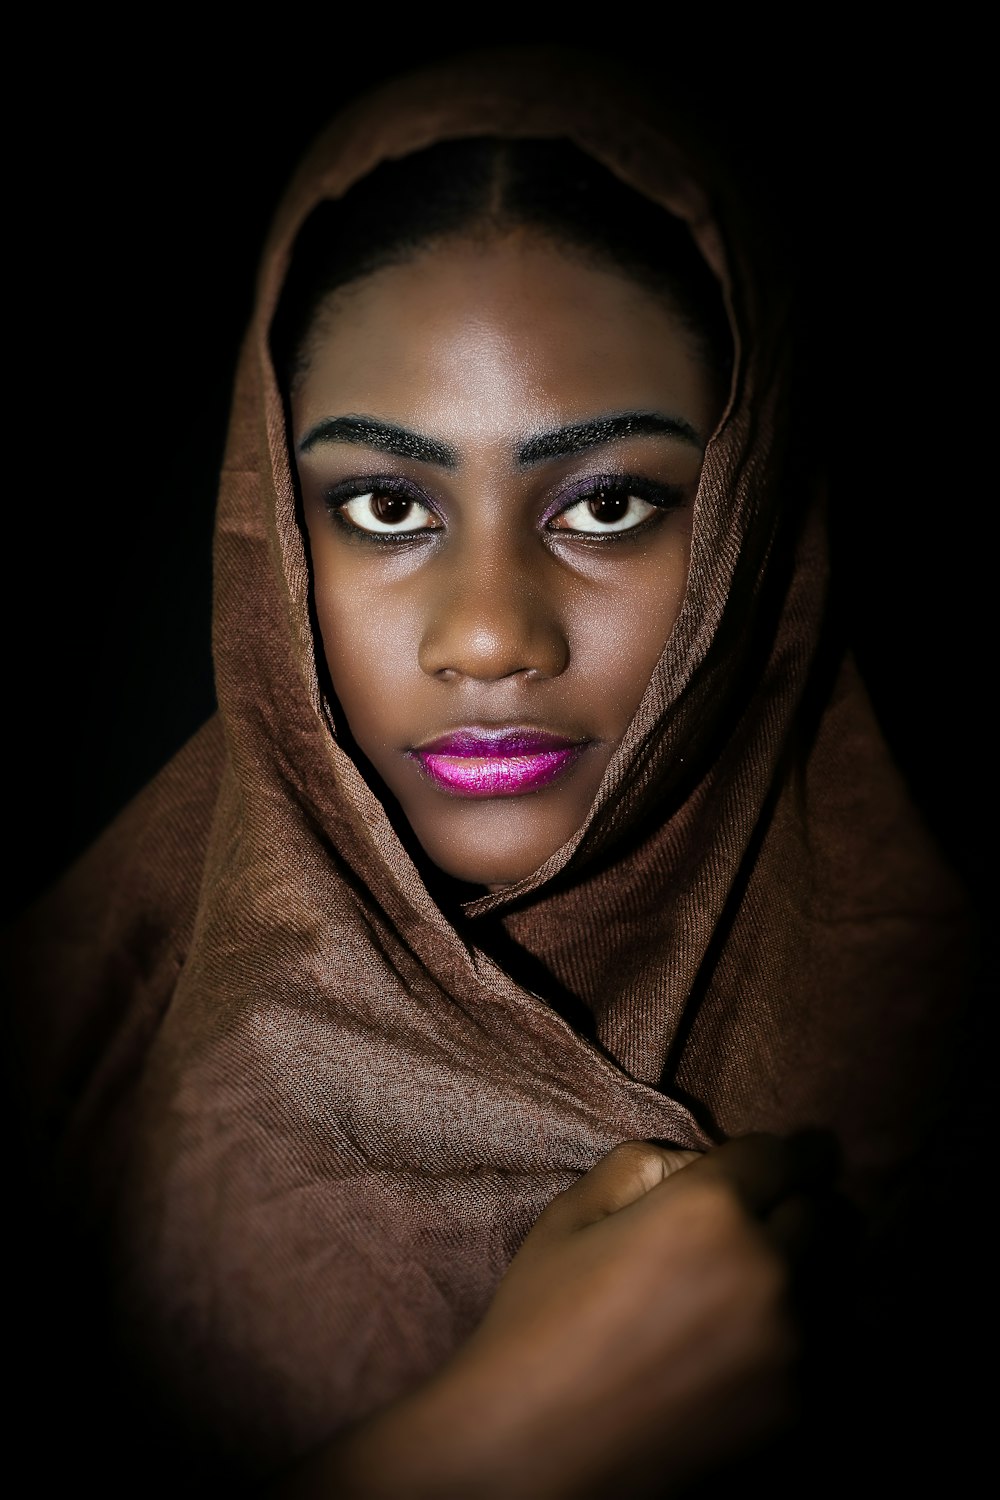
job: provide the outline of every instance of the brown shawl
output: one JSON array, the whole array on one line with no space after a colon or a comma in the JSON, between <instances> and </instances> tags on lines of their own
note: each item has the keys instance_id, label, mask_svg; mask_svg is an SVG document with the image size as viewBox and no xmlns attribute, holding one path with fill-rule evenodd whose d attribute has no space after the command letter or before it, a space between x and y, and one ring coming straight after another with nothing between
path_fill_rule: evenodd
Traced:
<instances>
[{"instance_id":1,"label":"brown shawl","mask_svg":"<svg viewBox=\"0 0 1000 1500\"><path fill-rule=\"evenodd\" d=\"M491 57L396 82L349 109L320 140L291 186L264 256L257 307L240 360L216 523L214 638L219 711L34 913L20 944L31 1100L78 1213L100 1238L128 1335L194 1423L247 1462L269 1466L307 1448L431 1372L475 1325L524 1233L550 1198L622 1139L647 1137L697 1148L746 1130L825 1126L842 1139L851 1189L876 1195L919 1138L933 1093L960 945L960 904L914 816L852 665L828 620L821 492L785 460L789 396L784 307L743 255L738 214L720 183L696 183L651 106L552 59ZM731 399L704 461L684 609L584 829L519 888L447 913L436 905L378 800L337 742L317 674L307 564L267 332L294 237L308 211L384 160L453 136L565 135L687 221L725 287L739 349ZM521 949L588 1013L591 1036L511 975L501 956Z\"/></svg>"}]
</instances>

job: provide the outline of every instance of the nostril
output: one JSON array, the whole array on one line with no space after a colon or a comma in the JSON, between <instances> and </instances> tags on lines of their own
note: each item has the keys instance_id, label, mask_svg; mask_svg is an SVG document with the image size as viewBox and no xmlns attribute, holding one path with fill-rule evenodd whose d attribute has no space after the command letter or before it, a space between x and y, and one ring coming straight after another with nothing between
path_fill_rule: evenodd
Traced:
<instances>
[{"instance_id":1,"label":"nostril","mask_svg":"<svg viewBox=\"0 0 1000 1500\"><path fill-rule=\"evenodd\" d=\"M563 671L569 659L568 644L558 617L552 611L508 609L488 623L484 622L481 609L474 612L468 608L450 607L444 609L429 622L422 639L419 656L422 671L443 680L464 677L486 680L496 680L522 675L534 679L551 677Z\"/></svg>"}]
</instances>

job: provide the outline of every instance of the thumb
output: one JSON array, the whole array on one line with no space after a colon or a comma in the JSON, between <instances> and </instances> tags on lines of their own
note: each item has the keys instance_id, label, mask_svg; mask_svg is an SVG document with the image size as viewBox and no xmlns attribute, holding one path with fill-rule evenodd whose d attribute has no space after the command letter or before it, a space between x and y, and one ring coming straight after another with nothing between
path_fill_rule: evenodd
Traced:
<instances>
[{"instance_id":1,"label":"thumb","mask_svg":"<svg viewBox=\"0 0 1000 1500\"><path fill-rule=\"evenodd\" d=\"M540 1216L530 1234L531 1240L538 1244L547 1243L570 1234L617 1212L635 1202L702 1154L694 1151L659 1147L643 1141L629 1141L618 1145L573 1185L556 1196Z\"/></svg>"}]
</instances>

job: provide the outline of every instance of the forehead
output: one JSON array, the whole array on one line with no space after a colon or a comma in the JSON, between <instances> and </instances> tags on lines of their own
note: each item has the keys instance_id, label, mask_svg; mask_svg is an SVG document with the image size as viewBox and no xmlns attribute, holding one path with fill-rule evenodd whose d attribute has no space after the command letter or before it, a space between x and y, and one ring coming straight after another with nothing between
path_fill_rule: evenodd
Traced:
<instances>
[{"instance_id":1,"label":"forehead","mask_svg":"<svg viewBox=\"0 0 1000 1500\"><path fill-rule=\"evenodd\" d=\"M706 435L711 423L711 381L694 339L669 303L622 272L595 265L539 236L521 230L496 239L444 241L335 292L321 308L308 341L309 363L291 402L299 433L332 413L370 411L460 443L586 417L596 411L650 408L669 404Z\"/></svg>"}]
</instances>

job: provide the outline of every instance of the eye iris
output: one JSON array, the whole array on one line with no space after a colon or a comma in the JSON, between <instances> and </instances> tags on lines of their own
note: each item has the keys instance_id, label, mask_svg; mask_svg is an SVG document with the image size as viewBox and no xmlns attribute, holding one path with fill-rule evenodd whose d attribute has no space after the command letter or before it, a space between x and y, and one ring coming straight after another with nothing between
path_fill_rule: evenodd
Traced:
<instances>
[{"instance_id":1,"label":"eye iris","mask_svg":"<svg viewBox=\"0 0 1000 1500\"><path fill-rule=\"evenodd\" d=\"M594 519L605 524L612 524L621 520L625 515L628 509L630 496L619 493L609 493L595 496L588 503L589 510Z\"/></svg>"},{"instance_id":2,"label":"eye iris","mask_svg":"<svg viewBox=\"0 0 1000 1500\"><path fill-rule=\"evenodd\" d=\"M371 497L370 506L371 512L378 521L386 525L392 525L397 524L407 518L412 508L412 503L408 498L387 494L376 494Z\"/></svg>"}]
</instances>

